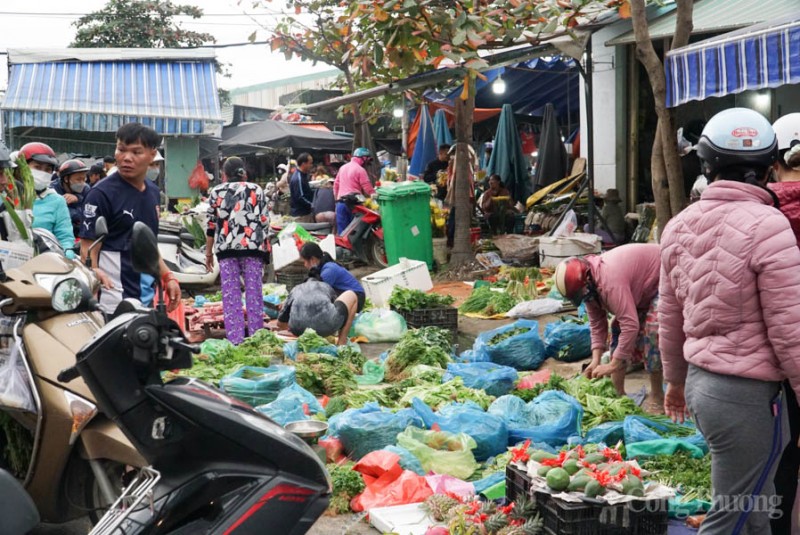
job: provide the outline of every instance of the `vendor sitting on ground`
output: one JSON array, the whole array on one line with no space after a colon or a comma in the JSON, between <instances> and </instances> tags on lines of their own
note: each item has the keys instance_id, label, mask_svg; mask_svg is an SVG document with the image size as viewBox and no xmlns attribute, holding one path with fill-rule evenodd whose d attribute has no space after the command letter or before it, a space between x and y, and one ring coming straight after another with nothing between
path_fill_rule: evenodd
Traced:
<instances>
[{"instance_id":1,"label":"vendor sitting on ground","mask_svg":"<svg viewBox=\"0 0 800 535\"><path fill-rule=\"evenodd\" d=\"M281 309L277 319L277 326L281 329L287 329L297 336L301 335L306 329L311 328L320 336L327 337L338 333L337 345L344 345L347 341L347 337L355 315L358 304L358 297L353 291L346 291L337 297L334 289L328 284L312 278L293 288Z\"/></svg>"},{"instance_id":2,"label":"vendor sitting on ground","mask_svg":"<svg viewBox=\"0 0 800 535\"><path fill-rule=\"evenodd\" d=\"M309 277L315 278L330 285L339 296L348 291L354 292L357 297L357 312L361 312L364 306L366 295L363 287L358 281L346 268L335 262L327 252L323 252L319 245L308 241L300 248L300 256L305 266L309 271Z\"/></svg>"},{"instance_id":3,"label":"vendor sitting on ground","mask_svg":"<svg viewBox=\"0 0 800 535\"><path fill-rule=\"evenodd\" d=\"M514 222L514 212L513 207L515 203L510 191L503 184L501 178L498 174L494 174L489 177L488 188L482 195L480 203L481 210L485 216L494 234L513 232Z\"/></svg>"},{"instance_id":4,"label":"vendor sitting on ground","mask_svg":"<svg viewBox=\"0 0 800 535\"><path fill-rule=\"evenodd\" d=\"M664 399L662 366L658 346L658 325L657 310L660 269L660 250L658 244L628 244L613 249L604 254L564 260L557 266L554 277L557 290L576 305L585 303L591 326L592 360L584 372L588 378L597 378L610 375L618 393L625 396L624 379L629 364L644 362L645 370L650 374L651 394L647 409L652 412L663 412ZM610 364L601 365L601 358L607 347L609 314L615 316L611 326Z\"/></svg>"}]
</instances>

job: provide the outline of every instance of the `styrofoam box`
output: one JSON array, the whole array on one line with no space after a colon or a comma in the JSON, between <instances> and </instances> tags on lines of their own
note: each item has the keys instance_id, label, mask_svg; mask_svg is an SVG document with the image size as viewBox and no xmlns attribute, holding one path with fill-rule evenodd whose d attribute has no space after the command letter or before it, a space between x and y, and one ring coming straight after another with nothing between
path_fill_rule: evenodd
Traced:
<instances>
[{"instance_id":1,"label":"styrofoam box","mask_svg":"<svg viewBox=\"0 0 800 535\"><path fill-rule=\"evenodd\" d=\"M361 280L367 296L376 308L388 308L388 301L394 287L401 286L405 288L426 291L430 290L433 286L426 262L401 258L398 264L364 277Z\"/></svg>"},{"instance_id":2,"label":"styrofoam box","mask_svg":"<svg viewBox=\"0 0 800 535\"><path fill-rule=\"evenodd\" d=\"M424 535L427 531L429 527L436 525L443 525L432 520L422 508L422 504L417 503L397 506L374 508L369 510L370 523L382 533L395 533L399 535Z\"/></svg>"},{"instance_id":3,"label":"styrofoam box","mask_svg":"<svg viewBox=\"0 0 800 535\"><path fill-rule=\"evenodd\" d=\"M601 251L602 240L600 236L593 234L577 234L572 236L559 238L543 237L539 237L539 265L543 268L554 268L563 260L567 258L581 256L598 253Z\"/></svg>"}]
</instances>

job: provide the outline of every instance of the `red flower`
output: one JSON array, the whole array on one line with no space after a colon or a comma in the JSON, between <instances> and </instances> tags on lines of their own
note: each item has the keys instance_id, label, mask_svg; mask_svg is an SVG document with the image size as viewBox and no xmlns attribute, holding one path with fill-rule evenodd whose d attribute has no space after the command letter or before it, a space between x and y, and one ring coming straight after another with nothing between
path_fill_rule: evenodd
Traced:
<instances>
[{"instance_id":1,"label":"red flower","mask_svg":"<svg viewBox=\"0 0 800 535\"><path fill-rule=\"evenodd\" d=\"M602 453L608 460L613 461L617 461L621 462L623 460L618 450L611 448L606 447L602 452Z\"/></svg>"},{"instance_id":2,"label":"red flower","mask_svg":"<svg viewBox=\"0 0 800 535\"><path fill-rule=\"evenodd\" d=\"M514 507L514 502L512 502L508 504L510 505L504 506L500 506L496 509L503 514L506 515L510 514Z\"/></svg>"},{"instance_id":3,"label":"red flower","mask_svg":"<svg viewBox=\"0 0 800 535\"><path fill-rule=\"evenodd\" d=\"M19 206L20 200L19 202L19 198L15 198L14 201L14 206Z\"/></svg>"},{"instance_id":4,"label":"red flower","mask_svg":"<svg viewBox=\"0 0 800 535\"><path fill-rule=\"evenodd\" d=\"M574 452L578 453L579 459L583 459L585 456L585 452L581 445L579 445L575 448Z\"/></svg>"},{"instance_id":5,"label":"red flower","mask_svg":"<svg viewBox=\"0 0 800 535\"><path fill-rule=\"evenodd\" d=\"M635 466L629 464L628 469L629 469L631 474L637 477L641 478L641 470Z\"/></svg>"},{"instance_id":6,"label":"red flower","mask_svg":"<svg viewBox=\"0 0 800 535\"><path fill-rule=\"evenodd\" d=\"M527 462L530 458L528 451L531 442L528 438L523 445L517 448L511 448L511 455L512 453L511 462Z\"/></svg>"},{"instance_id":7,"label":"red flower","mask_svg":"<svg viewBox=\"0 0 800 535\"><path fill-rule=\"evenodd\" d=\"M469 508L465 511L465 515L470 516L476 515L476 513L480 510L482 506L480 502L476 500L469 504Z\"/></svg>"},{"instance_id":8,"label":"red flower","mask_svg":"<svg viewBox=\"0 0 800 535\"><path fill-rule=\"evenodd\" d=\"M546 459L542 460L540 464L546 466L557 467L561 467L568 458L567 456L567 452L562 451L556 458L550 459Z\"/></svg>"},{"instance_id":9,"label":"red flower","mask_svg":"<svg viewBox=\"0 0 800 535\"><path fill-rule=\"evenodd\" d=\"M600 471L596 471L589 474L589 476L595 479L604 487L608 486L612 482L612 478L607 470Z\"/></svg>"}]
</instances>

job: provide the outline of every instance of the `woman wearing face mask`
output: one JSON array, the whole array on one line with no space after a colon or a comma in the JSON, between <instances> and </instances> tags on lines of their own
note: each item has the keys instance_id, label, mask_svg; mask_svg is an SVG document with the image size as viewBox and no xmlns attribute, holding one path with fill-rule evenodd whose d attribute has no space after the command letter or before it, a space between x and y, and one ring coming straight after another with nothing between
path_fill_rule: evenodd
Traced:
<instances>
[{"instance_id":1,"label":"woman wearing face mask","mask_svg":"<svg viewBox=\"0 0 800 535\"><path fill-rule=\"evenodd\" d=\"M51 180L51 174L37 169L31 169L34 181L34 187L36 195L32 208L33 218L32 228L41 228L52 232L56 237L64 250L68 258L77 258L74 251L75 245L75 239L69 211L66 200L55 192L50 186Z\"/></svg>"},{"instance_id":2,"label":"woman wearing face mask","mask_svg":"<svg viewBox=\"0 0 800 535\"><path fill-rule=\"evenodd\" d=\"M55 179L49 186L57 193L63 196L67 203L74 235L78 235L83 218L85 194L88 192L89 186L87 179L87 175L89 168L82 162L76 159L68 160L61 164L58 171L59 178Z\"/></svg>"}]
</instances>

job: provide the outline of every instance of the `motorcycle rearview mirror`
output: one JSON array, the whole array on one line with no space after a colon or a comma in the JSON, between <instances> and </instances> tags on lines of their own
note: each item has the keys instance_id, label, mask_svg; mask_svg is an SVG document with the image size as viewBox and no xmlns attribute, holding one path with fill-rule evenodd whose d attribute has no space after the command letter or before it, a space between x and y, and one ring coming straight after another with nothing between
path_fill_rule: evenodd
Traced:
<instances>
[{"instance_id":1,"label":"motorcycle rearview mirror","mask_svg":"<svg viewBox=\"0 0 800 535\"><path fill-rule=\"evenodd\" d=\"M108 236L108 229L107 222L104 216L97 217L95 224L95 241L90 246L87 252L85 263L87 267L91 269L92 263L91 253L96 246L103 242L103 240Z\"/></svg>"},{"instance_id":2,"label":"motorcycle rearview mirror","mask_svg":"<svg viewBox=\"0 0 800 535\"><path fill-rule=\"evenodd\" d=\"M72 312L80 308L87 307L93 297L89 288L77 278L71 277L60 280L54 287L52 292L51 303L53 310L60 312Z\"/></svg>"},{"instance_id":3,"label":"motorcycle rearview mirror","mask_svg":"<svg viewBox=\"0 0 800 535\"><path fill-rule=\"evenodd\" d=\"M132 229L131 250L132 265L135 271L153 276L157 281L160 279L160 265L159 267L160 256L157 244L157 240L151 229L144 222L136 221Z\"/></svg>"}]
</instances>

